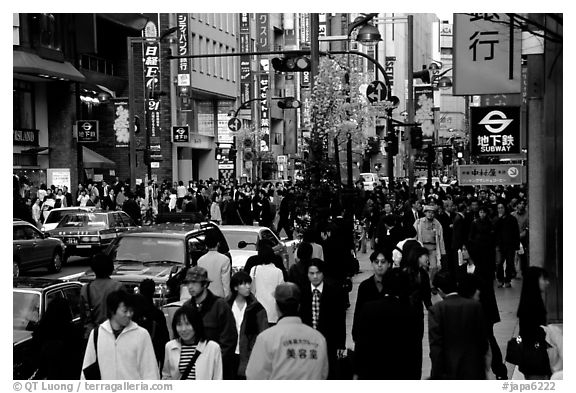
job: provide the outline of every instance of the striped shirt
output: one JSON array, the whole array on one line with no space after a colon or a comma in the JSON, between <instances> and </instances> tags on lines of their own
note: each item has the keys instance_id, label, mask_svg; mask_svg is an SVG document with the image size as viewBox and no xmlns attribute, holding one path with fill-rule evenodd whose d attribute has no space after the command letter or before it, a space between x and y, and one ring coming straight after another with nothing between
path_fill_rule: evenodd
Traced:
<instances>
[{"instance_id":1,"label":"striped shirt","mask_svg":"<svg viewBox=\"0 0 576 393\"><path fill-rule=\"evenodd\" d=\"M181 350L179 365L179 370L181 374L183 374L194 355L195 354L197 345L186 345L182 343ZM188 375L187 380L196 380L195 371L195 364L191 369Z\"/></svg>"}]
</instances>

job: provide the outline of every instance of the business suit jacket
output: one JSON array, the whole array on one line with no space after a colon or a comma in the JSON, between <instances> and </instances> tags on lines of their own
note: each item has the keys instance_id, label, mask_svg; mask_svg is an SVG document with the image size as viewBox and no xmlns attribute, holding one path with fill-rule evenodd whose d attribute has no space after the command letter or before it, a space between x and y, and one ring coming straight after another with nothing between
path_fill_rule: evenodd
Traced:
<instances>
[{"instance_id":1,"label":"business suit jacket","mask_svg":"<svg viewBox=\"0 0 576 393\"><path fill-rule=\"evenodd\" d=\"M485 320L481 304L475 300L465 298L457 294L451 294L442 301L433 305L428 315L429 325L430 358L432 362L431 379L454 379L461 380L486 378L485 367L485 357L488 347L488 343Z\"/></svg>"},{"instance_id":2,"label":"business suit jacket","mask_svg":"<svg viewBox=\"0 0 576 393\"><path fill-rule=\"evenodd\" d=\"M475 276L479 284L480 296L479 300L482 306L486 322L490 324L494 324L500 322L500 317L497 303L494 290L494 285L493 280L486 280L485 275L477 265L474 272L470 274ZM463 264L457 268L457 279L460 281L464 279L469 274L467 271L467 264ZM461 293L461 295L466 296L466 295Z\"/></svg>"},{"instance_id":3,"label":"business suit jacket","mask_svg":"<svg viewBox=\"0 0 576 393\"><path fill-rule=\"evenodd\" d=\"M406 350L422 344L415 327L415 312L405 301L391 296L386 296L380 299L368 302L363 305L357 320L358 337L355 347L354 373L358 375L360 379L393 379L404 380L413 378L407 365L414 363L414 356L422 357L417 351Z\"/></svg>"},{"instance_id":4,"label":"business suit jacket","mask_svg":"<svg viewBox=\"0 0 576 393\"><path fill-rule=\"evenodd\" d=\"M467 225L465 216L461 213L457 213L453 220L452 237L452 241L451 243L453 250L461 249L463 245L467 242L469 229Z\"/></svg>"},{"instance_id":5,"label":"business suit jacket","mask_svg":"<svg viewBox=\"0 0 576 393\"><path fill-rule=\"evenodd\" d=\"M375 280L375 275L373 275L361 282L358 288L356 303L354 314L352 332L352 337L355 342L357 342L359 337L359 318L364 305L369 302L377 300L384 298L384 290L380 291L378 289Z\"/></svg>"},{"instance_id":6,"label":"business suit jacket","mask_svg":"<svg viewBox=\"0 0 576 393\"><path fill-rule=\"evenodd\" d=\"M346 338L346 302L343 290L324 280L324 285L322 293L320 297L320 310L318 320L318 326L317 330L326 338L329 357L336 354L336 350L345 348ZM309 283L302 288L301 307L300 311L301 313L302 322L312 327L312 291Z\"/></svg>"}]
</instances>

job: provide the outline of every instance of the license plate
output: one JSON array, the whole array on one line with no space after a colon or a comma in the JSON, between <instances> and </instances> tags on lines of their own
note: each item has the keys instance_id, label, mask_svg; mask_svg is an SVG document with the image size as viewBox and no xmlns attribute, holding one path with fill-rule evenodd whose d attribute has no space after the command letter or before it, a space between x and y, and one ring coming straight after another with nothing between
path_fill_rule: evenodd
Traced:
<instances>
[{"instance_id":1,"label":"license plate","mask_svg":"<svg viewBox=\"0 0 576 393\"><path fill-rule=\"evenodd\" d=\"M77 248L90 248L93 246L89 245L77 245Z\"/></svg>"},{"instance_id":2,"label":"license plate","mask_svg":"<svg viewBox=\"0 0 576 393\"><path fill-rule=\"evenodd\" d=\"M76 244L78 243L78 239L76 238L67 238L66 241L67 244Z\"/></svg>"}]
</instances>

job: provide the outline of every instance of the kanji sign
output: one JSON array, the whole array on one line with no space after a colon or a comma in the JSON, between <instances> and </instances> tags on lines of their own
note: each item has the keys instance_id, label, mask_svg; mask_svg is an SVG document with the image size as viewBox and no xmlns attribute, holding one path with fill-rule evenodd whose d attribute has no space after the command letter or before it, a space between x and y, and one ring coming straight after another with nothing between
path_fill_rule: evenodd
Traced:
<instances>
[{"instance_id":1,"label":"kanji sign","mask_svg":"<svg viewBox=\"0 0 576 393\"><path fill-rule=\"evenodd\" d=\"M520 145L520 107L494 106L490 107L470 107L471 119L471 142L473 155L503 155L518 154L521 152Z\"/></svg>"},{"instance_id":2,"label":"kanji sign","mask_svg":"<svg viewBox=\"0 0 576 393\"><path fill-rule=\"evenodd\" d=\"M78 136L78 142L84 143L93 142L98 142L99 138L98 121L96 120L81 120L76 122L77 126Z\"/></svg>"},{"instance_id":3,"label":"kanji sign","mask_svg":"<svg viewBox=\"0 0 576 393\"><path fill-rule=\"evenodd\" d=\"M488 13L490 14L454 14L454 54L453 89L454 95L469 95L515 93L520 93L521 69L521 53L522 45L520 29L514 29L511 37L510 26L513 22L507 14Z\"/></svg>"},{"instance_id":4,"label":"kanji sign","mask_svg":"<svg viewBox=\"0 0 576 393\"><path fill-rule=\"evenodd\" d=\"M383 82L379 81L372 81L368 86L366 91L366 95L370 103L373 103L386 100L387 96L387 87Z\"/></svg>"},{"instance_id":5,"label":"kanji sign","mask_svg":"<svg viewBox=\"0 0 576 393\"><path fill-rule=\"evenodd\" d=\"M173 126L172 129L172 141L175 142L189 142L190 140L189 126Z\"/></svg>"},{"instance_id":6,"label":"kanji sign","mask_svg":"<svg viewBox=\"0 0 576 393\"><path fill-rule=\"evenodd\" d=\"M464 165L458 166L458 182L460 186L469 185L517 185L525 183L525 175L523 165Z\"/></svg>"},{"instance_id":7,"label":"kanji sign","mask_svg":"<svg viewBox=\"0 0 576 393\"><path fill-rule=\"evenodd\" d=\"M228 122L228 127L231 131L235 132L240 130L242 126L242 121L239 119L235 117L232 117Z\"/></svg>"}]
</instances>

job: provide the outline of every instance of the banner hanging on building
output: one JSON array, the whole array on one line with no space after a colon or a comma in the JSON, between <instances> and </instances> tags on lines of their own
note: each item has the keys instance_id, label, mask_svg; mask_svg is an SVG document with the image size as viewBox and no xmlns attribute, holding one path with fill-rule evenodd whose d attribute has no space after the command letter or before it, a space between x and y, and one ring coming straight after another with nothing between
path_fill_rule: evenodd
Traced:
<instances>
[{"instance_id":1,"label":"banner hanging on building","mask_svg":"<svg viewBox=\"0 0 576 393\"><path fill-rule=\"evenodd\" d=\"M240 55L240 99L242 103L249 101L252 95L251 70L251 60L249 55ZM250 29L250 13L240 13L240 31L239 29L240 36L240 51L244 53L247 52L251 52Z\"/></svg>"},{"instance_id":2,"label":"banner hanging on building","mask_svg":"<svg viewBox=\"0 0 576 393\"><path fill-rule=\"evenodd\" d=\"M270 51L270 35L269 28L270 30L269 14L267 13L256 13L256 47L257 51Z\"/></svg>"},{"instance_id":3,"label":"banner hanging on building","mask_svg":"<svg viewBox=\"0 0 576 393\"><path fill-rule=\"evenodd\" d=\"M511 164L513 165L462 165L458 166L458 182L460 186L471 185L519 185L526 182L524 168L522 165Z\"/></svg>"},{"instance_id":4,"label":"banner hanging on building","mask_svg":"<svg viewBox=\"0 0 576 393\"><path fill-rule=\"evenodd\" d=\"M188 19L188 14L177 14L177 26L178 28L177 33L178 51L178 55L185 56L190 54L188 35L189 30ZM178 71L177 82L178 86L191 86L190 59L184 58L180 58L178 61Z\"/></svg>"},{"instance_id":5,"label":"banner hanging on building","mask_svg":"<svg viewBox=\"0 0 576 393\"><path fill-rule=\"evenodd\" d=\"M471 141L471 150L472 155L480 156L489 155L503 155L520 154L520 107L504 106L492 106L490 107L470 107Z\"/></svg>"},{"instance_id":6,"label":"banner hanging on building","mask_svg":"<svg viewBox=\"0 0 576 393\"><path fill-rule=\"evenodd\" d=\"M432 87L429 85L422 85L420 86L414 86L415 115L414 119L416 123L421 123L421 127L424 141L434 141L434 114L433 110L434 104L434 96Z\"/></svg>"},{"instance_id":7,"label":"banner hanging on building","mask_svg":"<svg viewBox=\"0 0 576 393\"><path fill-rule=\"evenodd\" d=\"M261 59L260 62L259 87L259 98L261 98L260 105L260 126L261 140L260 151L269 151L270 145L270 128L268 100L269 78L268 71L269 73L269 60L265 59Z\"/></svg>"},{"instance_id":8,"label":"banner hanging on building","mask_svg":"<svg viewBox=\"0 0 576 393\"><path fill-rule=\"evenodd\" d=\"M143 47L145 92L146 102L146 128L149 133L151 138L156 138L160 130L160 99L154 94L160 92L160 45L157 39L158 33L156 25L153 21L149 21L144 30L144 38L151 38L145 41Z\"/></svg>"},{"instance_id":9,"label":"banner hanging on building","mask_svg":"<svg viewBox=\"0 0 576 393\"><path fill-rule=\"evenodd\" d=\"M128 101L120 100L114 102L114 120L113 127L115 135L115 147L120 148L125 148L129 147L130 136L129 135L129 108Z\"/></svg>"},{"instance_id":10,"label":"banner hanging on building","mask_svg":"<svg viewBox=\"0 0 576 393\"><path fill-rule=\"evenodd\" d=\"M521 79L521 57L522 47L521 32L518 27L510 31L510 25L514 23L506 13L473 13L469 14L454 14L454 46L453 95L473 95L511 93L520 93Z\"/></svg>"}]
</instances>

